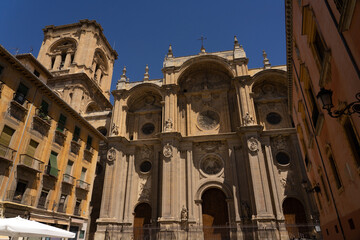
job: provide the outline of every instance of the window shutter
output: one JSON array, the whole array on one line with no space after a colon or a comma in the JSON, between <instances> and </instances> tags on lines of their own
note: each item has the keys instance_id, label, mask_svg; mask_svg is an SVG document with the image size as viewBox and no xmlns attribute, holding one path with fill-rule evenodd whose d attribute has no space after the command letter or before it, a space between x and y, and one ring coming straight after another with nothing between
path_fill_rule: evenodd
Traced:
<instances>
[{"instance_id":1,"label":"window shutter","mask_svg":"<svg viewBox=\"0 0 360 240\"><path fill-rule=\"evenodd\" d=\"M0 136L0 144L5 146L8 147L10 143L11 139L12 136L15 131L15 130L5 125L2 132Z\"/></svg>"},{"instance_id":2,"label":"window shutter","mask_svg":"<svg viewBox=\"0 0 360 240\"><path fill-rule=\"evenodd\" d=\"M71 174L73 164L73 162L69 161L66 168L66 174L72 175Z\"/></svg>"},{"instance_id":3,"label":"window shutter","mask_svg":"<svg viewBox=\"0 0 360 240\"><path fill-rule=\"evenodd\" d=\"M57 156L58 154L54 152L51 152L51 153L49 161L50 168L49 175L57 177L58 176L57 161Z\"/></svg>"},{"instance_id":4,"label":"window shutter","mask_svg":"<svg viewBox=\"0 0 360 240\"><path fill-rule=\"evenodd\" d=\"M37 148L39 143L35 142L37 141L31 140L30 141L30 142L27 148L26 154L32 157L36 156L35 155L36 148Z\"/></svg>"}]
</instances>

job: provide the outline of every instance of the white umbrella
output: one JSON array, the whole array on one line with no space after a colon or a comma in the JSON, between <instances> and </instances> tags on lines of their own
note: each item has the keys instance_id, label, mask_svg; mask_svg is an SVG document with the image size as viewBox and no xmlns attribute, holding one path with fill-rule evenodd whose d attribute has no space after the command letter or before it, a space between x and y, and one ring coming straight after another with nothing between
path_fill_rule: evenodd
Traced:
<instances>
[{"instance_id":1,"label":"white umbrella","mask_svg":"<svg viewBox=\"0 0 360 240\"><path fill-rule=\"evenodd\" d=\"M4 235L14 237L49 237L74 238L76 234L62 229L51 226L34 221L24 219L18 216L14 218L6 218L0 219L0 235Z\"/></svg>"}]
</instances>

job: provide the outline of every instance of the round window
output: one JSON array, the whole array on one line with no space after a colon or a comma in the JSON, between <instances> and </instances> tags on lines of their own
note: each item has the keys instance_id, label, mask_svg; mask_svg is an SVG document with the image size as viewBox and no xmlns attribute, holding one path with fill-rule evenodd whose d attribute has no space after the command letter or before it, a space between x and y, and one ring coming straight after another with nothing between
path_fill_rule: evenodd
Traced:
<instances>
[{"instance_id":1,"label":"round window","mask_svg":"<svg viewBox=\"0 0 360 240\"><path fill-rule=\"evenodd\" d=\"M150 123L145 123L147 124L144 124L142 128L142 132L146 135L149 135L153 133L155 129L155 128L154 124Z\"/></svg>"},{"instance_id":2,"label":"round window","mask_svg":"<svg viewBox=\"0 0 360 240\"><path fill-rule=\"evenodd\" d=\"M140 167L140 171L144 173L146 173L150 171L152 166L151 162L147 161L145 161L141 163Z\"/></svg>"},{"instance_id":3,"label":"round window","mask_svg":"<svg viewBox=\"0 0 360 240\"><path fill-rule=\"evenodd\" d=\"M277 162L281 165L286 165L290 163L290 157L288 156L289 155L283 152L280 152L276 154L276 158Z\"/></svg>"},{"instance_id":4,"label":"round window","mask_svg":"<svg viewBox=\"0 0 360 240\"><path fill-rule=\"evenodd\" d=\"M213 156L209 156L201 161L201 168L203 172L210 175L214 175L219 173L223 168L223 164L221 160L220 159Z\"/></svg>"},{"instance_id":5,"label":"round window","mask_svg":"<svg viewBox=\"0 0 360 240\"><path fill-rule=\"evenodd\" d=\"M210 130L216 128L220 121L220 119L219 115L215 112L210 110L208 110L200 113L197 120L200 127L206 130Z\"/></svg>"},{"instance_id":6,"label":"round window","mask_svg":"<svg viewBox=\"0 0 360 240\"><path fill-rule=\"evenodd\" d=\"M274 124L278 124L280 123L282 119L281 115L275 112L273 112L269 113L266 117L267 122L269 122L271 124L276 125Z\"/></svg>"}]
</instances>

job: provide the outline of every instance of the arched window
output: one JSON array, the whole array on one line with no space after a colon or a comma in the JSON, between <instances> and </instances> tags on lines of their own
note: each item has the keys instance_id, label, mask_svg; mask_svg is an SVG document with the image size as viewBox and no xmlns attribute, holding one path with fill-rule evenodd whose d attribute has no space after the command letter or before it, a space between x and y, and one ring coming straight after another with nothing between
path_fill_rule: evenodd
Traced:
<instances>
[{"instance_id":1,"label":"arched window","mask_svg":"<svg viewBox=\"0 0 360 240\"><path fill-rule=\"evenodd\" d=\"M62 39L58 41L50 48L50 52L49 53L51 57L51 61L50 70L61 70L66 69L72 64L76 50L77 45L75 40L70 38Z\"/></svg>"}]
</instances>

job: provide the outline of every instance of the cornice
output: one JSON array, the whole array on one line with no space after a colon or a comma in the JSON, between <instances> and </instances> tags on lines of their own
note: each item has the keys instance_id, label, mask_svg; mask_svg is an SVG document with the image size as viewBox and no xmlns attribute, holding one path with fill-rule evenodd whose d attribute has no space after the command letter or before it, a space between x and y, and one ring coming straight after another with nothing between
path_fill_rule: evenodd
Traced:
<instances>
[{"instance_id":1,"label":"cornice","mask_svg":"<svg viewBox=\"0 0 360 240\"><path fill-rule=\"evenodd\" d=\"M292 18L293 6L293 0L285 0L285 16L286 36L286 48L287 68L288 88L288 110L290 115L291 115L292 109L292 98L293 100L292 91L292 79L293 73L292 62L293 42L293 22Z\"/></svg>"}]
</instances>

